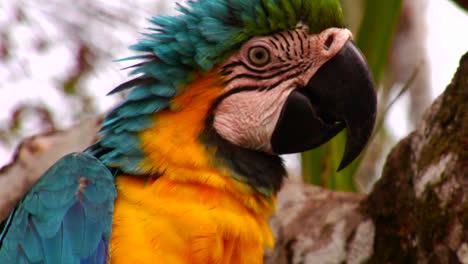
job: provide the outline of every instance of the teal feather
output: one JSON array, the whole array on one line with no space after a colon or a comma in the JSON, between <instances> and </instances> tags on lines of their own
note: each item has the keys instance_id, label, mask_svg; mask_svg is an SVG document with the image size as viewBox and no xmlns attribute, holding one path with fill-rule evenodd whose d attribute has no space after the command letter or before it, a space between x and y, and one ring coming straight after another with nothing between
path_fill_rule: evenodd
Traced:
<instances>
[{"instance_id":1,"label":"teal feather","mask_svg":"<svg viewBox=\"0 0 468 264\"><path fill-rule=\"evenodd\" d=\"M150 40L151 39L141 39L137 45L134 45L130 46L130 49L135 51L144 52L152 52L153 47L157 45L158 43L158 41L154 39Z\"/></svg>"},{"instance_id":2,"label":"teal feather","mask_svg":"<svg viewBox=\"0 0 468 264\"><path fill-rule=\"evenodd\" d=\"M40 210L44 210L46 208L50 209L61 208L66 207L64 206L69 206L69 204L73 202L74 198L74 194L72 193L67 193L64 191L73 191L74 187L73 185L71 186L65 186L62 190L58 191L46 191L42 192L40 196L38 197L40 201L39 204L46 207L44 208L40 208Z\"/></svg>"},{"instance_id":3,"label":"teal feather","mask_svg":"<svg viewBox=\"0 0 468 264\"><path fill-rule=\"evenodd\" d=\"M102 231L101 230L102 228L100 222L99 224L99 219L95 219L98 221L92 221L87 219L86 225L86 229L84 231L84 241L88 241L90 242L84 244L83 247L83 252L87 252L91 253L86 257L90 257L101 241L100 242L102 234L101 236Z\"/></svg>"},{"instance_id":4,"label":"teal feather","mask_svg":"<svg viewBox=\"0 0 468 264\"><path fill-rule=\"evenodd\" d=\"M142 115L137 117L127 118L126 117L125 122L120 118L114 119L114 122L109 124L110 125L105 126L104 125L100 132L107 134L108 132L112 132L118 134L124 132L135 132L143 130L152 127L153 123L153 119L151 115Z\"/></svg>"},{"instance_id":5,"label":"teal feather","mask_svg":"<svg viewBox=\"0 0 468 264\"><path fill-rule=\"evenodd\" d=\"M26 226L25 233L22 245L22 247L27 258L30 262L38 262L42 260L42 247L40 237L35 228L34 225L29 225L31 226Z\"/></svg>"},{"instance_id":6,"label":"teal feather","mask_svg":"<svg viewBox=\"0 0 468 264\"><path fill-rule=\"evenodd\" d=\"M120 117L131 117L138 116L144 114L148 114L156 112L167 108L171 103L165 98L163 98L156 96L148 98L135 101L127 101L116 109L117 112Z\"/></svg>"},{"instance_id":7,"label":"teal feather","mask_svg":"<svg viewBox=\"0 0 468 264\"><path fill-rule=\"evenodd\" d=\"M123 83L115 88L110 92L107 94L110 95L120 92L125 90L134 88L136 86L147 84L153 84L158 81L157 80L157 79L153 77L146 77L148 78L142 77L140 75L140 77L133 79L124 83Z\"/></svg>"},{"instance_id":8,"label":"teal feather","mask_svg":"<svg viewBox=\"0 0 468 264\"><path fill-rule=\"evenodd\" d=\"M32 223L36 226L38 232L41 237L50 237L57 232L60 228L60 223L62 222L65 215L67 213L68 207L62 208L57 208L53 210L41 211L38 212L37 216L32 219Z\"/></svg>"},{"instance_id":9,"label":"teal feather","mask_svg":"<svg viewBox=\"0 0 468 264\"><path fill-rule=\"evenodd\" d=\"M118 62L122 62L132 60L138 60L142 59L145 60L154 58L154 55L150 54L146 54L144 55L140 55L127 57L115 60L113 61Z\"/></svg>"},{"instance_id":10,"label":"teal feather","mask_svg":"<svg viewBox=\"0 0 468 264\"><path fill-rule=\"evenodd\" d=\"M175 20L173 16L161 15L160 16L156 16L149 19L148 21L153 24L158 26L162 29L169 29L177 31L181 29L184 29L186 24L185 25L186 21L180 19L176 19Z\"/></svg>"},{"instance_id":11,"label":"teal feather","mask_svg":"<svg viewBox=\"0 0 468 264\"><path fill-rule=\"evenodd\" d=\"M162 33L161 30L162 30L161 28L151 27L145 27L147 28L143 28L148 31L152 31L160 33ZM155 34L150 34L153 35Z\"/></svg>"},{"instance_id":12,"label":"teal feather","mask_svg":"<svg viewBox=\"0 0 468 264\"><path fill-rule=\"evenodd\" d=\"M159 32L157 33L139 33L142 35L150 39L157 40L161 41L160 37L165 33ZM164 42L174 41L175 40L173 36L167 35L168 39L164 40ZM145 30L151 30L151 28L145 28ZM159 31L158 29L154 29L151 31Z\"/></svg>"},{"instance_id":13,"label":"teal feather","mask_svg":"<svg viewBox=\"0 0 468 264\"><path fill-rule=\"evenodd\" d=\"M98 254L96 253L105 250L105 245L101 239L101 241L98 246L98 250L88 258L83 260L81 260L80 264L90 264L101 263L105 263L105 257L107 256Z\"/></svg>"},{"instance_id":14,"label":"teal feather","mask_svg":"<svg viewBox=\"0 0 468 264\"><path fill-rule=\"evenodd\" d=\"M134 88L134 90L128 95L128 99L134 101L155 96L170 98L174 97L177 93L177 92L172 86L161 84L150 84L148 85L138 85L140 86Z\"/></svg>"},{"instance_id":15,"label":"teal feather","mask_svg":"<svg viewBox=\"0 0 468 264\"><path fill-rule=\"evenodd\" d=\"M175 96L177 93L177 92L173 87L173 86L162 84L156 84L149 87L149 88L152 94L158 96L167 97L171 98Z\"/></svg>"},{"instance_id":16,"label":"teal feather","mask_svg":"<svg viewBox=\"0 0 468 264\"><path fill-rule=\"evenodd\" d=\"M63 230L59 229L55 234L57 234L46 237L41 237L42 239L41 243L43 248L44 256L44 262L47 263L63 263L62 260L62 251L63 247L62 246L64 242L62 239L63 235L62 234ZM41 235L40 232L39 235Z\"/></svg>"},{"instance_id":17,"label":"teal feather","mask_svg":"<svg viewBox=\"0 0 468 264\"><path fill-rule=\"evenodd\" d=\"M221 24L219 20L219 19L212 17L206 17L201 20L200 26L206 29L202 33L203 36L207 41L212 42L217 42L217 43L221 42L226 41L233 35L239 33L239 29L233 28L227 25Z\"/></svg>"},{"instance_id":18,"label":"teal feather","mask_svg":"<svg viewBox=\"0 0 468 264\"><path fill-rule=\"evenodd\" d=\"M141 168L140 164L143 156L141 155L133 155L123 154L113 151L107 154L103 154L100 159L106 164L110 167L119 168L126 173L137 175L142 174ZM147 173L149 172L144 172Z\"/></svg>"},{"instance_id":19,"label":"teal feather","mask_svg":"<svg viewBox=\"0 0 468 264\"><path fill-rule=\"evenodd\" d=\"M134 75L145 74L148 76L152 76L152 77L157 79L160 81L158 77L160 76L157 76L162 74L158 71L158 69L160 62L156 60L151 60L153 61L148 61L130 72L130 75ZM151 52L153 52L153 49L151 49Z\"/></svg>"},{"instance_id":20,"label":"teal feather","mask_svg":"<svg viewBox=\"0 0 468 264\"><path fill-rule=\"evenodd\" d=\"M193 45L190 37L188 33L186 32L181 32L174 35L176 40L179 44L181 48L178 52L182 57L183 55L183 60L190 61L190 57L192 57L195 53L193 49L192 50L192 45ZM184 64L190 65L192 63L188 63L184 62Z\"/></svg>"},{"instance_id":21,"label":"teal feather","mask_svg":"<svg viewBox=\"0 0 468 264\"><path fill-rule=\"evenodd\" d=\"M110 134L107 136L99 140L99 144L107 148L117 148L120 150L115 153L132 153L136 151L141 151L140 144L140 140L138 136L133 133L129 132L121 132L123 133ZM119 151L121 150L122 152Z\"/></svg>"},{"instance_id":22,"label":"teal feather","mask_svg":"<svg viewBox=\"0 0 468 264\"><path fill-rule=\"evenodd\" d=\"M230 9L227 2L217 1L208 1L210 2L205 2L205 6L206 12L219 21L219 20L223 20L226 18L225 17L229 16L230 10Z\"/></svg>"},{"instance_id":23,"label":"teal feather","mask_svg":"<svg viewBox=\"0 0 468 264\"><path fill-rule=\"evenodd\" d=\"M180 65L180 57L181 57L178 51L180 48L179 44L175 42L171 43L166 44L168 45L161 45L157 46L154 48L154 52L161 60L170 65L174 65L178 66L179 63Z\"/></svg>"},{"instance_id":24,"label":"teal feather","mask_svg":"<svg viewBox=\"0 0 468 264\"><path fill-rule=\"evenodd\" d=\"M73 264L85 263L90 257L101 262L87 262L95 264L105 264L108 253L108 249L112 224L113 205L116 194L113 176L107 167L97 159L89 154L83 153L76 153L65 156L49 169L21 202L9 219L13 219L0 238L2 245L0 249L0 259L6 263L69 263ZM64 200L52 202L53 196L57 200Z\"/></svg>"},{"instance_id":25,"label":"teal feather","mask_svg":"<svg viewBox=\"0 0 468 264\"><path fill-rule=\"evenodd\" d=\"M76 217L67 218L63 222L64 236L64 240L69 241L68 245L73 249L74 255L84 256L88 254L84 247L85 241L85 236L84 232L77 232L73 230L85 230L85 225L86 227L85 220L86 216L85 216L83 207L77 204L76 204L70 208L70 213Z\"/></svg>"}]
</instances>

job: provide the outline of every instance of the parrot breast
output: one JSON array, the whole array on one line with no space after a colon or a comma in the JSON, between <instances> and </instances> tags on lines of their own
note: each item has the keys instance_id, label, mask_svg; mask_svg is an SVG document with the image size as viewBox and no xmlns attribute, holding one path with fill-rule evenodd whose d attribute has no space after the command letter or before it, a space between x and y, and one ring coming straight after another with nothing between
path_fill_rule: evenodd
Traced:
<instances>
[{"instance_id":1,"label":"parrot breast","mask_svg":"<svg viewBox=\"0 0 468 264\"><path fill-rule=\"evenodd\" d=\"M205 120L214 101L224 93L221 76L209 73L187 87L185 92L174 98L171 103L171 110L159 112L154 118L154 126L140 133L142 148L147 157L141 164L144 170L154 172L146 178L130 175L119 175L116 180L118 195L115 206L111 247L111 264L123 263L262 263L264 247L273 247L273 238L266 218L274 212L274 195L265 196L256 191L253 186L234 179L232 171L215 157L216 148L208 146L199 139L205 128Z\"/></svg>"}]
</instances>

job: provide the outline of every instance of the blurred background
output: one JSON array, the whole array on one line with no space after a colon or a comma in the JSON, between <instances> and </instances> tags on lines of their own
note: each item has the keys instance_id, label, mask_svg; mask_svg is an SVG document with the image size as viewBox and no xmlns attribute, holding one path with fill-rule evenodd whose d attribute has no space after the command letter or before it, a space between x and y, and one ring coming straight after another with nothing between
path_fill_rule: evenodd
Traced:
<instances>
[{"instance_id":1,"label":"blurred background","mask_svg":"<svg viewBox=\"0 0 468 264\"><path fill-rule=\"evenodd\" d=\"M24 138L40 133L64 129L87 118L104 113L122 99L119 95L106 97L106 93L126 79L127 70L120 70L130 64L113 61L133 55L127 48L141 38L145 28L151 25L144 19L159 14L174 14L175 1L165 0L78 0L74 1L54 0L0 0L0 168L11 160L15 148ZM367 57L379 88L379 111L378 122L372 142L364 155L345 170L335 172L344 148L344 134L320 148L302 155L286 157L293 175L306 182L337 190L366 192L378 178L386 155L392 146L411 131L431 102L445 89L457 67L459 58L468 50L468 24L467 1L433 0L342 0L347 25L354 32L356 41Z\"/></svg>"}]
</instances>

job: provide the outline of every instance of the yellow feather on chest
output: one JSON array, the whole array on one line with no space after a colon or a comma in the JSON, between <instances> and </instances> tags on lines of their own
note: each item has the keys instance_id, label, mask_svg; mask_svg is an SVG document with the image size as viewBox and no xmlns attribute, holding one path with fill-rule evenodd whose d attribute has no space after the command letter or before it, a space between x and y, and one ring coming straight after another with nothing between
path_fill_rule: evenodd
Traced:
<instances>
[{"instance_id":1,"label":"yellow feather on chest","mask_svg":"<svg viewBox=\"0 0 468 264\"><path fill-rule=\"evenodd\" d=\"M204 121L214 100L224 92L219 84L219 77L213 74L209 74L194 83L173 100L173 110L166 110L156 115L153 127L141 133L142 142L141 147L148 158L140 165L155 176L146 178L137 176L119 175L116 181L118 194L115 204L110 252L112 264L129 263L174 264L204 263L209 264L262 264L264 248L273 246L273 238L266 218L274 212L274 197L265 197L246 184L235 181L229 174L229 170L214 166L211 150L199 143L198 138L204 127Z\"/></svg>"}]
</instances>

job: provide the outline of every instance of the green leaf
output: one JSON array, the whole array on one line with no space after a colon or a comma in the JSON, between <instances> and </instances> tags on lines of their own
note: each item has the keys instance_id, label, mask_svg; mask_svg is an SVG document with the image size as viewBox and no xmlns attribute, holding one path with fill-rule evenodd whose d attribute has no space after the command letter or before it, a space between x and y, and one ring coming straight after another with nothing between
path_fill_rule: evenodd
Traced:
<instances>
[{"instance_id":1,"label":"green leaf","mask_svg":"<svg viewBox=\"0 0 468 264\"><path fill-rule=\"evenodd\" d=\"M384 1L364 0L363 6L364 10L363 17L357 38L357 44L363 52L373 73L377 86L378 86L385 68L392 41L393 36L397 28L402 4L402 0L390 0ZM321 186L334 190L347 191L357 191L354 181L354 176L364 155L362 154L353 162L340 172L336 171L343 155L346 142L346 132L342 132L329 142L322 146L313 150L302 154L303 177L304 182Z\"/></svg>"},{"instance_id":2,"label":"green leaf","mask_svg":"<svg viewBox=\"0 0 468 264\"><path fill-rule=\"evenodd\" d=\"M337 135L334 139L323 145L315 149L302 154L302 165L304 182L328 188L328 189L346 191L356 191L357 189L353 180L353 176L357 168L358 163L356 160L347 167L339 172L336 171L338 167L342 157L346 143L346 130Z\"/></svg>"},{"instance_id":3,"label":"green leaf","mask_svg":"<svg viewBox=\"0 0 468 264\"><path fill-rule=\"evenodd\" d=\"M392 39L398 25L402 3L402 0L388 0L384 1L366 0L364 6L364 17L358 34L357 43L364 54L369 64L374 76L376 82L378 85L385 67L392 42Z\"/></svg>"}]
</instances>

